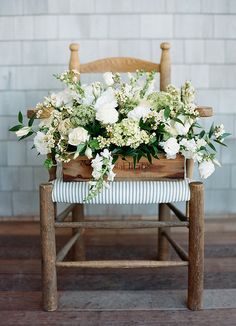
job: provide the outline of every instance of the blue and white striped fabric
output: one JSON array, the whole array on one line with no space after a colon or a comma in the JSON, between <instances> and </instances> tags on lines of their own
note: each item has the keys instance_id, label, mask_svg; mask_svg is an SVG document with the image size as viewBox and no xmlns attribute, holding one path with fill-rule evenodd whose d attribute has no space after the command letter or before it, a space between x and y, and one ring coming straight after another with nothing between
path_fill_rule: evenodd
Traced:
<instances>
[{"instance_id":1,"label":"blue and white striped fabric","mask_svg":"<svg viewBox=\"0 0 236 326\"><path fill-rule=\"evenodd\" d=\"M110 188L104 188L101 193L89 202L92 204L143 204L164 203L186 201L190 200L189 180L185 179L186 180L150 181L115 181L110 183ZM83 203L83 201L86 197L89 190L89 186L87 182L64 182L58 179L53 182L53 187L52 198L54 202L73 203Z\"/></svg>"}]
</instances>

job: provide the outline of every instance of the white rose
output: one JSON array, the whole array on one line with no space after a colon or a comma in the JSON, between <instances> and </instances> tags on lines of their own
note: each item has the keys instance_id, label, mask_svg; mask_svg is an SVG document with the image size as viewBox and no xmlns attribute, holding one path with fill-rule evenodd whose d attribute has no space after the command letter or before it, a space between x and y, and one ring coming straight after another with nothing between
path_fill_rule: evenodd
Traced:
<instances>
[{"instance_id":1,"label":"white rose","mask_svg":"<svg viewBox=\"0 0 236 326\"><path fill-rule=\"evenodd\" d=\"M21 137L26 135L31 131L31 127L28 127L26 126L22 128L15 132L17 137Z\"/></svg>"},{"instance_id":2,"label":"white rose","mask_svg":"<svg viewBox=\"0 0 236 326\"><path fill-rule=\"evenodd\" d=\"M180 146L177 141L176 138L171 137L165 142L163 144L164 151L166 152L166 155L168 159L174 159L176 158L176 154L179 152Z\"/></svg>"},{"instance_id":3,"label":"white rose","mask_svg":"<svg viewBox=\"0 0 236 326\"><path fill-rule=\"evenodd\" d=\"M85 153L85 155L89 158L87 159L91 159L93 156L92 155L92 151L90 147L87 147Z\"/></svg>"},{"instance_id":4,"label":"white rose","mask_svg":"<svg viewBox=\"0 0 236 326\"><path fill-rule=\"evenodd\" d=\"M112 86L114 83L113 76L112 72L107 72L103 74L103 77L105 82L108 86Z\"/></svg>"},{"instance_id":5,"label":"white rose","mask_svg":"<svg viewBox=\"0 0 236 326\"><path fill-rule=\"evenodd\" d=\"M69 134L69 138L68 143L74 146L76 146L82 143L85 143L89 138L88 131L81 127L77 127L77 128L71 130Z\"/></svg>"},{"instance_id":6,"label":"white rose","mask_svg":"<svg viewBox=\"0 0 236 326\"><path fill-rule=\"evenodd\" d=\"M199 170L201 178L204 179L208 178L215 170L215 167L212 161L210 160L204 160L206 161L202 161L199 165Z\"/></svg>"},{"instance_id":7,"label":"white rose","mask_svg":"<svg viewBox=\"0 0 236 326\"><path fill-rule=\"evenodd\" d=\"M47 139L46 135L43 133L39 131L38 131L34 139L34 144L36 148L36 149L41 155L45 155L49 153L50 151L48 144L46 139Z\"/></svg>"},{"instance_id":8,"label":"white rose","mask_svg":"<svg viewBox=\"0 0 236 326\"><path fill-rule=\"evenodd\" d=\"M118 120L119 115L118 111L114 108L113 108L108 104L106 105L105 105L96 112L96 119L104 124L113 124L117 122Z\"/></svg>"},{"instance_id":9,"label":"white rose","mask_svg":"<svg viewBox=\"0 0 236 326\"><path fill-rule=\"evenodd\" d=\"M94 107L95 107L96 110L98 110L104 107L104 106L108 106L112 108L116 108L118 105L115 95L114 91L110 86L106 91L105 90L97 100Z\"/></svg>"},{"instance_id":10,"label":"white rose","mask_svg":"<svg viewBox=\"0 0 236 326\"><path fill-rule=\"evenodd\" d=\"M151 111L150 107L150 103L147 101L144 100L140 101L139 105L129 112L127 116L129 117L127 118L131 118L135 120L140 120L141 118L145 118Z\"/></svg>"}]
</instances>

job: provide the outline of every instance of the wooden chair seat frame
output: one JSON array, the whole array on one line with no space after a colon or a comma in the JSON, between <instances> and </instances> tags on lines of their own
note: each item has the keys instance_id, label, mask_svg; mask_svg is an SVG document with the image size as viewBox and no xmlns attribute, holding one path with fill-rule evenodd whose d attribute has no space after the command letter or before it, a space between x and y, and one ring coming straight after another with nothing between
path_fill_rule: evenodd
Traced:
<instances>
[{"instance_id":1,"label":"wooden chair seat frame","mask_svg":"<svg viewBox=\"0 0 236 326\"><path fill-rule=\"evenodd\" d=\"M40 185L40 215L42 260L42 284L43 308L47 311L53 311L57 309L57 267L121 268L150 268L174 266L188 266L188 290L187 307L192 310L202 309L204 256L204 188L202 182L191 182L190 186L190 200L187 204L186 214L181 213L172 203L159 204L159 220L140 221L123 221L112 220L86 221L84 217L84 209L82 204L73 204L66 208L61 214L57 215L56 203L52 202L52 193L53 185L48 183ZM112 229L130 229L151 228L158 229L158 260L115 260L89 261L85 260L85 251L83 238L85 229ZM156 64L133 58L107 58L79 66L78 45L73 43L70 47L71 55L69 68L84 72L126 71L134 71L140 68L150 71L154 69L160 72L160 89L165 90L170 81L170 60L169 51L170 45L162 42L161 46L162 52L160 64ZM187 253L173 238L170 231L172 227L187 227L189 231L189 247ZM56 228L72 228L72 236L64 246L56 254L56 241L55 232ZM212 109L201 107L199 111L202 116L212 116ZM191 178L193 171L193 163L190 159L187 163L187 177ZM170 260L170 246L174 249L181 260ZM73 247L73 261L65 261L66 256ZM56 175L55 167L50 173L50 180L55 179ZM171 220L171 211L175 214L177 220ZM72 221L65 220L72 213ZM27 114L32 115L32 109Z\"/></svg>"}]
</instances>

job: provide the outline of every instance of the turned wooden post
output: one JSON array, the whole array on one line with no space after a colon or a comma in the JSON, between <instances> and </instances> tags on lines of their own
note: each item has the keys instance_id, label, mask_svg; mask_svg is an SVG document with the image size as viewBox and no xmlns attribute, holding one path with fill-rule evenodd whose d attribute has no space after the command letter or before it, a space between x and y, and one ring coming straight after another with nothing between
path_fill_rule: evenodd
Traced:
<instances>
[{"instance_id":1,"label":"turned wooden post","mask_svg":"<svg viewBox=\"0 0 236 326\"><path fill-rule=\"evenodd\" d=\"M69 48L71 52L69 64L69 70L75 70L80 71L80 64L78 52L79 48L79 44L75 43L71 43L73 44L70 44Z\"/></svg>"},{"instance_id":2,"label":"turned wooden post","mask_svg":"<svg viewBox=\"0 0 236 326\"><path fill-rule=\"evenodd\" d=\"M54 204L52 201L52 186L49 182L48 184L40 184L40 224L41 240L42 262L42 288L43 306L44 310L49 311L53 311L57 309L57 286L56 263L56 255L55 232L54 222L55 214Z\"/></svg>"},{"instance_id":3,"label":"turned wooden post","mask_svg":"<svg viewBox=\"0 0 236 326\"><path fill-rule=\"evenodd\" d=\"M190 191L191 195L189 209L189 257L188 280L188 308L192 310L199 310L202 308L203 300L203 292L204 270L204 185L200 182L191 182L190 185Z\"/></svg>"},{"instance_id":4,"label":"turned wooden post","mask_svg":"<svg viewBox=\"0 0 236 326\"><path fill-rule=\"evenodd\" d=\"M168 234L170 234L170 229L169 227L165 227L163 228L159 228L158 231L158 259L163 261L165 260L169 260L170 258L170 245L168 241L164 235L163 236L163 231L164 231ZM159 205L159 221L169 221L170 219L170 210L168 206L166 204L162 203L160 204Z\"/></svg>"},{"instance_id":5,"label":"turned wooden post","mask_svg":"<svg viewBox=\"0 0 236 326\"><path fill-rule=\"evenodd\" d=\"M186 159L186 177L191 180L193 179L194 169L194 160L192 159ZM189 217L189 202L190 201L186 202L186 217Z\"/></svg>"},{"instance_id":6,"label":"turned wooden post","mask_svg":"<svg viewBox=\"0 0 236 326\"><path fill-rule=\"evenodd\" d=\"M75 243L73 248L73 252L74 260L85 260L85 254L84 237L84 233L85 229L83 228L75 228L71 230L73 235L77 233L78 231L80 232L80 236L78 240ZM75 222L79 222L84 221L84 205L82 204L78 204L73 208L72 213L72 221Z\"/></svg>"},{"instance_id":7,"label":"turned wooden post","mask_svg":"<svg viewBox=\"0 0 236 326\"><path fill-rule=\"evenodd\" d=\"M165 91L167 87L171 82L171 62L170 57L169 50L171 46L170 43L164 42L160 44L161 51L162 49L160 64L160 89L161 91Z\"/></svg>"}]
</instances>

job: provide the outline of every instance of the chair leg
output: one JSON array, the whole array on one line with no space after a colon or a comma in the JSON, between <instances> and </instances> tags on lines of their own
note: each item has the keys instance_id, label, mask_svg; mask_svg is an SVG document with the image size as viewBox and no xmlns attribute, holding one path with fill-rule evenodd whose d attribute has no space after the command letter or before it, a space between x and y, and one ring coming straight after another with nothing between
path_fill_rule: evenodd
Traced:
<instances>
[{"instance_id":1,"label":"chair leg","mask_svg":"<svg viewBox=\"0 0 236 326\"><path fill-rule=\"evenodd\" d=\"M165 232L170 233L170 228L166 227L162 228L159 228L158 233L158 260L163 260L161 261L169 260L170 258L170 245L167 239L163 236L162 231L165 230ZM170 210L168 206L166 204L162 203L160 204L159 205L159 220L162 221L166 221L170 220Z\"/></svg>"},{"instance_id":2,"label":"chair leg","mask_svg":"<svg viewBox=\"0 0 236 326\"><path fill-rule=\"evenodd\" d=\"M191 196L189 206L189 257L188 280L188 308L192 310L199 310L202 308L203 300L203 292L204 270L204 185L200 182L191 182L190 185L190 192Z\"/></svg>"},{"instance_id":3,"label":"chair leg","mask_svg":"<svg viewBox=\"0 0 236 326\"><path fill-rule=\"evenodd\" d=\"M47 311L55 311L57 308L57 285L56 262L56 254L55 231L54 221L55 217L55 205L52 201L52 186L49 182L48 184L40 184L40 222L41 240L42 262L42 289L43 305L43 309Z\"/></svg>"},{"instance_id":4,"label":"chair leg","mask_svg":"<svg viewBox=\"0 0 236 326\"><path fill-rule=\"evenodd\" d=\"M85 260L85 254L84 235L84 231L86 231L82 228L80 228L80 233L81 233L79 238L74 245L73 250L74 261L75 260ZM84 219L84 205L82 204L78 204L73 208L72 213L72 221L74 222L83 221ZM79 230L74 228L73 230L72 228L72 233L74 234Z\"/></svg>"}]
</instances>

